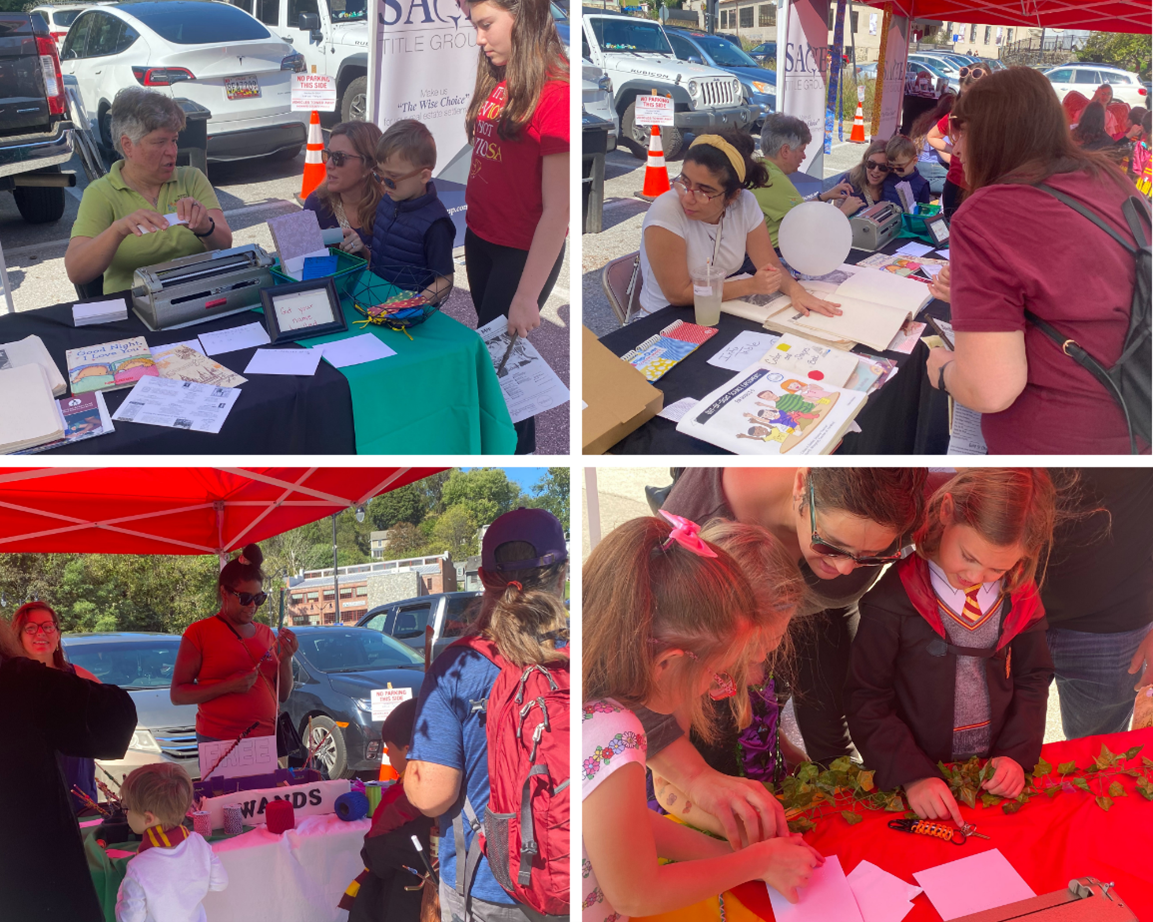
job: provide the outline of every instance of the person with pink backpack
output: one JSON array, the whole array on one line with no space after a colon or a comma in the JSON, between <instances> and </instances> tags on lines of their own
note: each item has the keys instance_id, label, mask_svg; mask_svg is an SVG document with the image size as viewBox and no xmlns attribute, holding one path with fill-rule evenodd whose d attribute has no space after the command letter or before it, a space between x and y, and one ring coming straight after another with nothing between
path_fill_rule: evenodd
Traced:
<instances>
[{"instance_id":1,"label":"person with pink backpack","mask_svg":"<svg viewBox=\"0 0 1153 922\"><path fill-rule=\"evenodd\" d=\"M563 602L568 556L562 524L546 510L521 508L496 518L483 537L480 576L485 588L478 617L463 637L445 650L430 666L420 692L404 783L408 800L428 816L438 817L441 915L445 922L536 922L569 917L569 703L568 614Z\"/></svg>"}]
</instances>

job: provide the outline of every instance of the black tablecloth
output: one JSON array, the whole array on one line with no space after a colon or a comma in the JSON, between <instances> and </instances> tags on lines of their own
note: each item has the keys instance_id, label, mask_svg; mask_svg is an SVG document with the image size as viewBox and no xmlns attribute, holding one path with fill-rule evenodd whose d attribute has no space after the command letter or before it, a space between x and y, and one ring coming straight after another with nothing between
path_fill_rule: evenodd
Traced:
<instances>
[{"instance_id":1,"label":"black tablecloth","mask_svg":"<svg viewBox=\"0 0 1153 922\"><path fill-rule=\"evenodd\" d=\"M898 363L899 372L869 397L865 406L855 419L863 431L847 433L835 454L945 454L948 444L947 397L930 386L925 370L928 348L919 341L911 354L884 352L879 354ZM722 312L717 333L653 384L665 393L665 407L683 398L700 399L735 376L732 371L708 364L708 360L744 330L765 332L761 325ZM731 454L720 447L678 432L675 422L657 416L609 449L611 454ZM694 309L670 306L602 337L601 342L616 355L623 355L676 320L694 321ZM923 322L927 313L941 320L949 317L949 304L935 300L916 318ZM855 263L872 254L853 249L845 262ZM891 241L883 250L890 253L908 242L908 238ZM859 346L854 351L876 355L876 350Z\"/></svg>"},{"instance_id":2,"label":"black tablecloth","mask_svg":"<svg viewBox=\"0 0 1153 922\"><path fill-rule=\"evenodd\" d=\"M352 454L356 452L351 395L346 377L322 360L314 376L253 375L240 387L241 393L218 435L130 422L114 422L117 431L52 450L51 454ZM60 304L42 309L0 316L0 342L11 342L34 334L41 338L61 372L67 377L66 350L142 335L151 347L193 339L200 334L262 321L261 313L248 311L182 329L151 333L130 309L127 321L79 327L73 327L71 304ZM214 356L214 360L242 376L256 349L246 349ZM109 414L114 414L131 389L104 392Z\"/></svg>"}]
</instances>

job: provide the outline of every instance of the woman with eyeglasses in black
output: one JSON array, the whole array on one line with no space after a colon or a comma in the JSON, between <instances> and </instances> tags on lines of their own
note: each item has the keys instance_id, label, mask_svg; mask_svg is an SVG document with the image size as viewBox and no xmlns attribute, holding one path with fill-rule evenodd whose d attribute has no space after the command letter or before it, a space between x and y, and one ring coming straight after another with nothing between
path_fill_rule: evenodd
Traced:
<instances>
[{"instance_id":1,"label":"woman with eyeglasses in black","mask_svg":"<svg viewBox=\"0 0 1153 922\"><path fill-rule=\"evenodd\" d=\"M332 129L324 152L326 179L306 200L303 207L316 213L321 229L341 227L345 236L340 246L342 250L367 258L367 249L371 246L373 222L382 194L382 185L374 173L376 163L375 150L382 133L380 128L371 122L353 121L340 123Z\"/></svg>"},{"instance_id":2,"label":"woman with eyeglasses in black","mask_svg":"<svg viewBox=\"0 0 1153 922\"><path fill-rule=\"evenodd\" d=\"M247 735L256 737L275 735L279 704L287 699L292 689L292 658L299 645L291 629L281 628L277 635L266 625L252 620L267 597L263 590L262 553L256 544L251 544L221 569L217 585L221 608L214 616L193 623L184 632L174 671L170 695L174 705L197 704L196 732L198 742L236 739L256 722L257 728Z\"/></svg>"}]
</instances>

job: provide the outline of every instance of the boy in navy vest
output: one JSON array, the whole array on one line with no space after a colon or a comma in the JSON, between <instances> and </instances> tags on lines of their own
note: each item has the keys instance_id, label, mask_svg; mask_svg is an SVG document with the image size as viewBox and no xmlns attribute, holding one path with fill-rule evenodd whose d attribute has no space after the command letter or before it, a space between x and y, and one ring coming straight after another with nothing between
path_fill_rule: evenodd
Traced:
<instances>
[{"instance_id":1,"label":"boy in navy vest","mask_svg":"<svg viewBox=\"0 0 1153 922\"><path fill-rule=\"evenodd\" d=\"M435 141L427 128L416 120L401 120L389 127L379 140L376 151L377 171L386 192L378 205L373 225L370 266L373 273L405 290L420 291L434 304L445 300L452 289L454 270L451 253L456 230L446 208L439 198L431 178L437 156Z\"/></svg>"}]
</instances>

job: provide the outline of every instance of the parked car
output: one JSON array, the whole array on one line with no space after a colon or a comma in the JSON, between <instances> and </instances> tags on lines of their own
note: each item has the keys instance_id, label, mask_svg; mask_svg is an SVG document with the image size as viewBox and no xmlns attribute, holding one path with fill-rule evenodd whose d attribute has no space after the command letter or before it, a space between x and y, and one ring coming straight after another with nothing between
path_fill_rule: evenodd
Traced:
<instances>
[{"instance_id":1,"label":"parked car","mask_svg":"<svg viewBox=\"0 0 1153 922\"><path fill-rule=\"evenodd\" d=\"M91 8L75 20L62 47L61 64L65 74L74 75L94 131L108 150L113 149L109 111L116 92L127 86L142 86L197 103L212 112L207 124L207 159L215 162L270 156L284 160L296 156L307 138L307 113L290 112L292 74L305 71L304 58L244 10L213 0L126 0L118 4Z\"/></svg>"},{"instance_id":2,"label":"parked car","mask_svg":"<svg viewBox=\"0 0 1153 922\"><path fill-rule=\"evenodd\" d=\"M427 647L427 663L431 663L441 651L460 635L464 627L474 619L479 606L478 600L483 593L477 590L425 595L375 607L359 620L356 626L378 631L419 651L426 653L426 628L432 627L431 645Z\"/></svg>"},{"instance_id":3,"label":"parked car","mask_svg":"<svg viewBox=\"0 0 1153 922\"><path fill-rule=\"evenodd\" d=\"M66 4L62 5L50 4L43 4L33 7L30 12L42 14L48 23L51 35L59 50L70 27L77 17L85 10L96 4L90 3L88 4Z\"/></svg>"},{"instance_id":4,"label":"parked car","mask_svg":"<svg viewBox=\"0 0 1153 922\"><path fill-rule=\"evenodd\" d=\"M968 66L969 62L960 62L948 55L934 52L918 52L909 55L909 59L934 64L948 76L959 79L960 71L962 67Z\"/></svg>"},{"instance_id":5,"label":"parked car","mask_svg":"<svg viewBox=\"0 0 1153 922\"><path fill-rule=\"evenodd\" d=\"M1043 72L1053 85L1058 98L1062 98L1075 89L1090 99L1095 91L1102 83L1110 83L1114 98L1131 106L1146 105L1149 99L1149 92L1135 73L1102 64L1090 63L1072 63L1049 69Z\"/></svg>"},{"instance_id":6,"label":"parked car","mask_svg":"<svg viewBox=\"0 0 1153 922\"><path fill-rule=\"evenodd\" d=\"M777 45L776 41L765 41L755 47L747 53L763 67L767 67L770 62L775 62L777 58Z\"/></svg>"},{"instance_id":7,"label":"parked car","mask_svg":"<svg viewBox=\"0 0 1153 922\"><path fill-rule=\"evenodd\" d=\"M195 780L199 779L198 749L195 731L196 705L173 705L170 699L171 680L181 637L171 634L140 632L64 634L62 644L68 660L92 673L103 683L116 685L126 690L136 706L138 723L125 756L117 760L97 760L96 777L116 791L127 774L142 764L168 762L179 765Z\"/></svg>"},{"instance_id":8,"label":"parked car","mask_svg":"<svg viewBox=\"0 0 1153 922\"><path fill-rule=\"evenodd\" d=\"M613 91L611 79L600 69L587 60L582 60L582 115L589 115L608 122L613 126L608 132L607 150L615 150L619 129L619 118L613 106Z\"/></svg>"},{"instance_id":9,"label":"parked car","mask_svg":"<svg viewBox=\"0 0 1153 922\"><path fill-rule=\"evenodd\" d=\"M59 220L65 209L65 186L75 184L75 174L61 172L60 165L70 160L74 151L74 141L67 100L56 46L51 37L47 21L40 13L0 12L0 179L0 191L12 192L21 217L28 223L47 223Z\"/></svg>"},{"instance_id":10,"label":"parked car","mask_svg":"<svg viewBox=\"0 0 1153 922\"><path fill-rule=\"evenodd\" d=\"M555 23L560 38L566 49L570 47L570 26L568 15L560 5L554 2L550 2L550 12Z\"/></svg>"},{"instance_id":11,"label":"parked car","mask_svg":"<svg viewBox=\"0 0 1153 922\"><path fill-rule=\"evenodd\" d=\"M750 129L759 134L765 117L776 110L776 73L762 67L739 46L724 40L722 36L712 35L700 31L666 26L666 34L678 59L692 63L703 64L730 73L740 80L746 102L755 111Z\"/></svg>"},{"instance_id":12,"label":"parked car","mask_svg":"<svg viewBox=\"0 0 1153 922\"><path fill-rule=\"evenodd\" d=\"M283 709L289 714L309 749L317 747L316 758L331 778L351 777L358 771L376 771L380 766L382 751L380 733L383 720L372 720L372 689L406 689L416 698L423 680L424 658L418 650L378 631L346 626L305 626L292 628L300 644L294 659L294 688Z\"/></svg>"},{"instance_id":13,"label":"parked car","mask_svg":"<svg viewBox=\"0 0 1153 922\"><path fill-rule=\"evenodd\" d=\"M941 80L955 93L959 93L959 79L955 71L951 76L940 64L929 59L922 59L918 60L911 54L908 59L906 77L907 81L916 81L920 74L927 75L929 86L936 87Z\"/></svg>"},{"instance_id":14,"label":"parked car","mask_svg":"<svg viewBox=\"0 0 1153 922\"><path fill-rule=\"evenodd\" d=\"M858 82L869 80L875 80L877 75L877 61L856 65L855 70L855 77Z\"/></svg>"}]
</instances>

